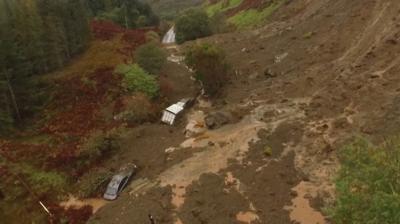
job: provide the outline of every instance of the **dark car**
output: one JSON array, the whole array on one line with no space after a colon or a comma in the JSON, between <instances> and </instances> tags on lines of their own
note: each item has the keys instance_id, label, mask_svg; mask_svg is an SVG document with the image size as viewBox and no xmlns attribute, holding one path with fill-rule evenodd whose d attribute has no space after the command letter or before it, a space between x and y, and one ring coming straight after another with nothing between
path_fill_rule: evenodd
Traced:
<instances>
[{"instance_id":1,"label":"dark car","mask_svg":"<svg viewBox=\"0 0 400 224\"><path fill-rule=\"evenodd\" d=\"M109 200L115 200L123 189L124 189L130 180L132 176L136 173L138 167L134 164L129 164L124 168L117 174L113 176L110 182L107 187L106 191L103 196L104 199Z\"/></svg>"}]
</instances>

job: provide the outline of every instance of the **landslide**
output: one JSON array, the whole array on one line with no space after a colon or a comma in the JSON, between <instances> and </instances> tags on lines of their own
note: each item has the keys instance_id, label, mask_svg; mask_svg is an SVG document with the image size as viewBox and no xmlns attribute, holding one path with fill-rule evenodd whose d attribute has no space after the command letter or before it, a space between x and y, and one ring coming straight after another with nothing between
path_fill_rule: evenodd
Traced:
<instances>
[{"instance_id":1,"label":"landslide","mask_svg":"<svg viewBox=\"0 0 400 224\"><path fill-rule=\"evenodd\" d=\"M225 103L231 104L249 102L259 105L292 101L299 98L307 99L301 126L304 131L301 141L291 147L295 154L294 162L297 170L306 176L307 187L304 189L309 197L330 203L334 197L333 179L338 167L337 152L343 144L355 136L361 135L376 142L382 142L385 136L397 135L399 128L398 104L400 87L399 80L400 61L398 57L400 32L398 12L400 8L400 4L395 1L354 0L356 1L335 0L288 1L269 18L269 22L263 27L258 29L214 36L200 41L205 42L213 42L224 48L235 71L232 83L225 91ZM311 223L298 218L291 218L302 223Z\"/></svg>"},{"instance_id":2,"label":"landslide","mask_svg":"<svg viewBox=\"0 0 400 224\"><path fill-rule=\"evenodd\" d=\"M399 3L394 0L377 1L373 0L302 0L298 1L287 1L268 18L268 22L262 28L212 36L196 41L214 43L224 49L232 66L232 76L225 88L222 96L209 104L199 103L187 116L189 124L193 122L201 127L199 120L205 113L219 111L236 111L238 119L215 130L201 130L195 136L183 136L184 129L181 124L172 131L174 141L168 140L171 135L159 133L165 144L150 147L153 161L164 156L168 162L169 156L164 149L171 149L176 157L184 155L184 159L175 160L173 165L158 159L159 167L146 168L156 186L147 192L136 193L132 187L130 193L122 195L120 200L104 207L96 214L94 220L103 223L128 223L132 220L146 222L148 213L154 215L159 223L213 223L217 224L240 223L300 223L304 224L329 223L329 219L323 211L323 207L331 205L335 197L334 180L339 164L336 152L355 136L362 136L380 143L387 136L398 134L400 121L398 108L400 87L399 80L400 60L396 57L400 47L399 43L400 33Z\"/></svg>"}]
</instances>

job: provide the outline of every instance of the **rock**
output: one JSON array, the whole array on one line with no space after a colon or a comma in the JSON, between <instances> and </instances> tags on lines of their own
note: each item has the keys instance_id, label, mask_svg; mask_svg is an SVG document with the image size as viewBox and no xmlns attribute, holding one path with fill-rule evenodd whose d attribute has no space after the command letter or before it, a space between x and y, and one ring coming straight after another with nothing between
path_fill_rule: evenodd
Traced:
<instances>
[{"instance_id":1,"label":"rock","mask_svg":"<svg viewBox=\"0 0 400 224\"><path fill-rule=\"evenodd\" d=\"M399 42L397 40L392 38L393 39L388 39L386 42L393 45L395 45Z\"/></svg>"},{"instance_id":2,"label":"rock","mask_svg":"<svg viewBox=\"0 0 400 224\"><path fill-rule=\"evenodd\" d=\"M337 119L336 119L333 124L335 128L342 129L349 127L349 125L348 121L346 117L342 117Z\"/></svg>"},{"instance_id":3,"label":"rock","mask_svg":"<svg viewBox=\"0 0 400 224\"><path fill-rule=\"evenodd\" d=\"M297 197L298 195L299 194L295 191L291 191L290 194L292 197Z\"/></svg>"},{"instance_id":4,"label":"rock","mask_svg":"<svg viewBox=\"0 0 400 224\"><path fill-rule=\"evenodd\" d=\"M278 63L279 63L288 56L288 53L286 52L280 55L275 56L275 61L273 62Z\"/></svg>"},{"instance_id":5,"label":"rock","mask_svg":"<svg viewBox=\"0 0 400 224\"><path fill-rule=\"evenodd\" d=\"M166 149L165 152L166 153L168 154L173 152L177 149L174 147L170 147Z\"/></svg>"},{"instance_id":6,"label":"rock","mask_svg":"<svg viewBox=\"0 0 400 224\"><path fill-rule=\"evenodd\" d=\"M229 123L232 119L231 115L227 114L229 113L221 112L217 112L209 114L205 118L205 123L208 129L216 129L224 125Z\"/></svg>"},{"instance_id":7,"label":"rock","mask_svg":"<svg viewBox=\"0 0 400 224\"><path fill-rule=\"evenodd\" d=\"M264 76L267 78L273 78L277 77L277 75L271 71L271 70L267 68L267 69L264 70Z\"/></svg>"},{"instance_id":8,"label":"rock","mask_svg":"<svg viewBox=\"0 0 400 224\"><path fill-rule=\"evenodd\" d=\"M251 65L256 65L257 64L257 60L253 60L248 63Z\"/></svg>"}]
</instances>

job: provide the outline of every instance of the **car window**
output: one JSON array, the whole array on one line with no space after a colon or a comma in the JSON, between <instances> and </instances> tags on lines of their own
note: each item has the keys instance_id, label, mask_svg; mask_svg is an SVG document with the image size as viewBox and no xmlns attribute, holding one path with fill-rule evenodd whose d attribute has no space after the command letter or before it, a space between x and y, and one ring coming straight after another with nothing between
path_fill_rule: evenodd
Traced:
<instances>
[{"instance_id":1,"label":"car window","mask_svg":"<svg viewBox=\"0 0 400 224\"><path fill-rule=\"evenodd\" d=\"M125 185L128 178L129 177L124 177L126 178L123 178L118 188L118 191L121 191L124 185Z\"/></svg>"}]
</instances>

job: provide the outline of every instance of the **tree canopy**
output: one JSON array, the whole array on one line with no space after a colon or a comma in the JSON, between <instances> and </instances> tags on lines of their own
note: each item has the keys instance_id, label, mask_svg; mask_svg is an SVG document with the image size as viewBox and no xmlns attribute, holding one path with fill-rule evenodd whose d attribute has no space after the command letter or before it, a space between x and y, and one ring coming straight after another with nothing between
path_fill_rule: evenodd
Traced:
<instances>
[{"instance_id":1,"label":"tree canopy","mask_svg":"<svg viewBox=\"0 0 400 224\"><path fill-rule=\"evenodd\" d=\"M176 35L176 39L177 43L182 43L189 40L193 40L199 38L211 35L212 34L210 26L210 20L206 12L200 9L189 9L177 18L175 27Z\"/></svg>"},{"instance_id":2,"label":"tree canopy","mask_svg":"<svg viewBox=\"0 0 400 224\"><path fill-rule=\"evenodd\" d=\"M158 25L159 21L158 17L154 14L150 6L147 4L137 0L86 0L86 4L89 11L92 16L104 20L110 20L126 28L134 28L146 26L151 26Z\"/></svg>"},{"instance_id":3,"label":"tree canopy","mask_svg":"<svg viewBox=\"0 0 400 224\"><path fill-rule=\"evenodd\" d=\"M196 74L197 79L202 82L205 92L211 96L216 95L226 82L228 78L228 71L229 67L226 58L225 52L220 48L212 44L205 43L203 44L196 44L192 46L187 50L186 55L186 64L194 70Z\"/></svg>"},{"instance_id":4,"label":"tree canopy","mask_svg":"<svg viewBox=\"0 0 400 224\"><path fill-rule=\"evenodd\" d=\"M162 67L165 63L167 58L167 54L166 53L157 43L153 42L149 42L149 43L143 45L138 48L135 53L135 59L138 64L145 70L149 73L154 75L158 75Z\"/></svg>"},{"instance_id":5,"label":"tree canopy","mask_svg":"<svg viewBox=\"0 0 400 224\"><path fill-rule=\"evenodd\" d=\"M62 66L74 56L84 50L89 38L89 33L88 20L85 8L81 0L0 0L0 102L2 106L0 109L0 131L4 131L16 121L19 121L33 112L38 103L39 95L38 86L36 80L36 76L58 68Z\"/></svg>"}]
</instances>

